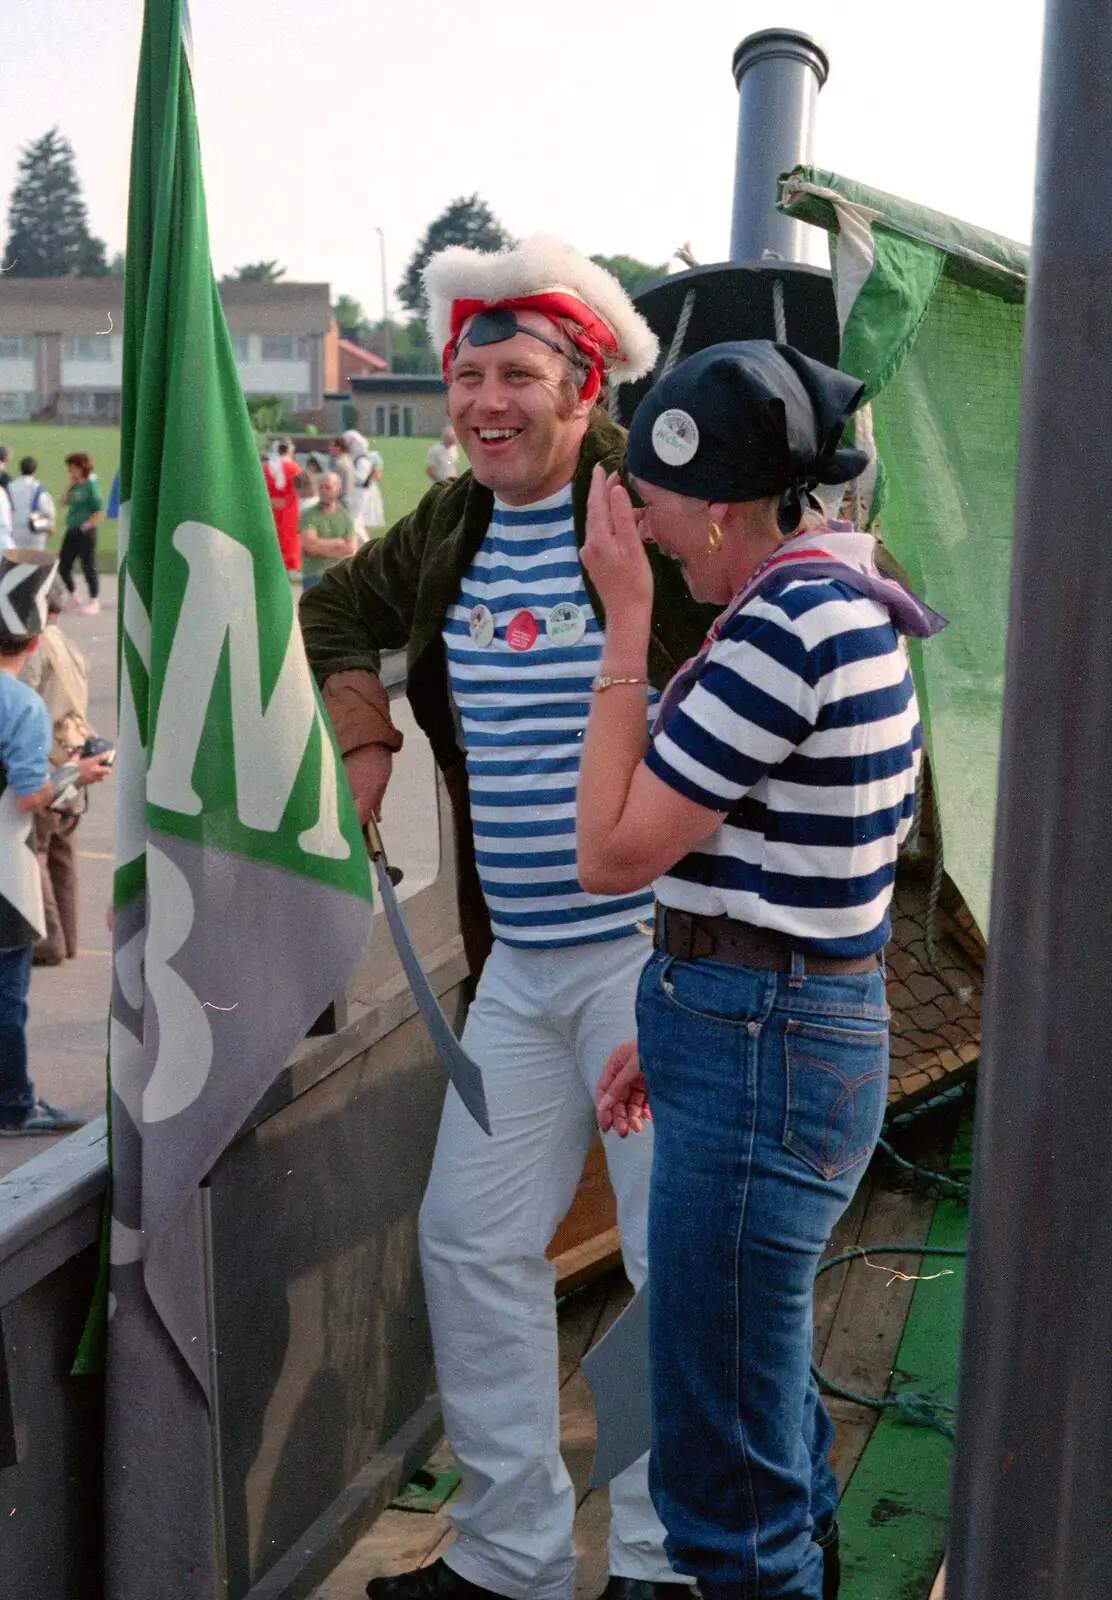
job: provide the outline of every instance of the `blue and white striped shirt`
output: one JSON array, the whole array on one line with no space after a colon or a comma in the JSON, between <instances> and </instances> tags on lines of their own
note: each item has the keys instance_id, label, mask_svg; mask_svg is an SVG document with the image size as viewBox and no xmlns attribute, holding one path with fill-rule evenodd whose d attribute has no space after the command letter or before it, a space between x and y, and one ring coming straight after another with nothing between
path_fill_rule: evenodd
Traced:
<instances>
[{"instance_id":1,"label":"blue and white striped shirt","mask_svg":"<svg viewBox=\"0 0 1112 1600\"><path fill-rule=\"evenodd\" d=\"M847 958L878 952L890 937L889 910L898 849L911 826L922 739L918 709L905 649L884 607L834 579L786 581L781 588L754 597L726 621L697 682L655 738L647 758L651 770L673 789L704 806L727 813L719 828L656 883L657 898L665 905L700 914L730 917L787 934L802 950Z\"/></svg>"},{"instance_id":2,"label":"blue and white striped shirt","mask_svg":"<svg viewBox=\"0 0 1112 1600\"><path fill-rule=\"evenodd\" d=\"M532 948L567 946L628 935L651 910L651 892L615 897L586 894L578 885L576 866L576 799L583 739L591 704L591 684L601 661L603 638L582 578L568 488L528 507L509 507L496 499L489 531L462 581L458 602L449 609L443 632L448 658L450 688L464 734L477 865L495 937L513 945ZM558 605L574 624L561 641L550 638L545 625ZM536 639L528 649L511 649L506 633L525 614L519 642L536 629ZM583 623L582 639L575 640L576 617Z\"/></svg>"}]
</instances>

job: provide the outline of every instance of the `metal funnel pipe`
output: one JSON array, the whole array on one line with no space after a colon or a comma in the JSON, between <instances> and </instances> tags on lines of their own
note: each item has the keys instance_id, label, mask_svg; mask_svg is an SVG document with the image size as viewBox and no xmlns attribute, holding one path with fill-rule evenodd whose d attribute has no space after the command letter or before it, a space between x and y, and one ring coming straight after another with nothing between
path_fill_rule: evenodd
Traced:
<instances>
[{"instance_id":1,"label":"metal funnel pipe","mask_svg":"<svg viewBox=\"0 0 1112 1600\"><path fill-rule=\"evenodd\" d=\"M733 72L739 93L738 133L730 253L732 262L757 263L769 256L789 262L826 266L825 243L817 230L775 211L777 174L811 158L817 98L830 70L826 53L809 35L789 29L768 29L747 36L734 51Z\"/></svg>"}]
</instances>

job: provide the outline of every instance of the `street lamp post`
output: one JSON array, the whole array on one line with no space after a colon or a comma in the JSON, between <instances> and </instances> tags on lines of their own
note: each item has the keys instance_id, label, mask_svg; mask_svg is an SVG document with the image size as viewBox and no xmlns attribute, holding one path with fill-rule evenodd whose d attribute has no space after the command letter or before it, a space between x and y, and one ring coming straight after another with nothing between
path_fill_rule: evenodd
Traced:
<instances>
[{"instance_id":1,"label":"street lamp post","mask_svg":"<svg viewBox=\"0 0 1112 1600\"><path fill-rule=\"evenodd\" d=\"M391 322L389 318L384 230L380 227L375 228L379 239L382 304L382 311L384 327L385 355L388 367L392 371L393 342Z\"/></svg>"}]
</instances>

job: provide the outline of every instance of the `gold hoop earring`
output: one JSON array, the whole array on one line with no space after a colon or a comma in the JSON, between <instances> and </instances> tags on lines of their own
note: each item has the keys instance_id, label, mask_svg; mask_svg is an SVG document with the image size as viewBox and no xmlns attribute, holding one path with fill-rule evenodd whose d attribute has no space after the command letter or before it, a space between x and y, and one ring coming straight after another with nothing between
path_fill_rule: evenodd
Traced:
<instances>
[{"instance_id":1,"label":"gold hoop earring","mask_svg":"<svg viewBox=\"0 0 1112 1600\"><path fill-rule=\"evenodd\" d=\"M720 526L712 520L709 522L708 543L708 547L711 553L716 553L721 550L723 543L723 535Z\"/></svg>"}]
</instances>

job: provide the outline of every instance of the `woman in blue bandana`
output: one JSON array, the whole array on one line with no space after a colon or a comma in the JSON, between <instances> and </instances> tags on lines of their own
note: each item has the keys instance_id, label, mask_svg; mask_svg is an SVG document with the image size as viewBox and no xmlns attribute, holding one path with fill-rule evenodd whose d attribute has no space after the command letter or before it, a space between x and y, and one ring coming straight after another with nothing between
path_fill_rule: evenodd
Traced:
<instances>
[{"instance_id":1,"label":"woman in blue bandana","mask_svg":"<svg viewBox=\"0 0 1112 1600\"><path fill-rule=\"evenodd\" d=\"M578 865L585 890L626 895L652 882L657 898L654 948L639 985L637 1040L615 1051L599 1085L599 1124L624 1136L653 1116L655 1147L649 1220L653 1495L674 1567L695 1577L704 1600L828 1600L837 1592L836 1484L827 1459L834 1431L810 1373L813 1278L825 1241L850 1200L876 1143L887 1097L888 1039L883 964L897 851L912 822L922 732L902 634L929 636L943 622L877 570L871 536L821 522L813 489L857 477L867 458L840 443L863 386L783 345L757 341L715 345L684 362L645 397L631 422L627 462L639 509L618 479L595 471L583 559L606 610L605 648L583 755L578 804ZM646 669L652 584L643 541L652 540L680 563L694 597L724 606L700 654L676 675L646 742Z\"/></svg>"}]
</instances>

